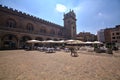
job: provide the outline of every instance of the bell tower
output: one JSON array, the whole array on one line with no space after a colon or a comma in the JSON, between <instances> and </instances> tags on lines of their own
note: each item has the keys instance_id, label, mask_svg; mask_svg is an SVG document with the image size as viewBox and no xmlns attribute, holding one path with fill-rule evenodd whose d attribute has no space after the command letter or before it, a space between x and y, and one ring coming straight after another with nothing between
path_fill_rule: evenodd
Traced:
<instances>
[{"instance_id":1,"label":"bell tower","mask_svg":"<svg viewBox=\"0 0 120 80\"><path fill-rule=\"evenodd\" d=\"M64 22L65 33L65 37L68 39L75 39L76 37L76 16L73 10L71 12L71 9L68 13L64 14L64 20L63 18Z\"/></svg>"}]
</instances>

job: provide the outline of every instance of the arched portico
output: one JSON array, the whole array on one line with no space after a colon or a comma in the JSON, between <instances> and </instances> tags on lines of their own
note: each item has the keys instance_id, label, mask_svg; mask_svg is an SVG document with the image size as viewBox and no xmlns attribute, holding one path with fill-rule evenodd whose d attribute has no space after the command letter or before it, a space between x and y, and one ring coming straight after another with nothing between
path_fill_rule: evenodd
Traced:
<instances>
[{"instance_id":1,"label":"arched portico","mask_svg":"<svg viewBox=\"0 0 120 80\"><path fill-rule=\"evenodd\" d=\"M46 40L51 40L51 38L46 38Z\"/></svg>"},{"instance_id":2,"label":"arched portico","mask_svg":"<svg viewBox=\"0 0 120 80\"><path fill-rule=\"evenodd\" d=\"M41 37L36 37L35 40L43 41L43 38Z\"/></svg>"},{"instance_id":3,"label":"arched portico","mask_svg":"<svg viewBox=\"0 0 120 80\"><path fill-rule=\"evenodd\" d=\"M26 44L27 39L28 40L31 40L32 38L28 36L22 36L19 43L20 43L19 46L21 48L25 48Z\"/></svg>"},{"instance_id":4,"label":"arched portico","mask_svg":"<svg viewBox=\"0 0 120 80\"><path fill-rule=\"evenodd\" d=\"M59 40L55 38L55 39L52 40L57 41Z\"/></svg>"},{"instance_id":5,"label":"arched portico","mask_svg":"<svg viewBox=\"0 0 120 80\"><path fill-rule=\"evenodd\" d=\"M1 44L2 44L1 48L4 49L16 49L18 45L17 46L18 40L18 39L16 35L12 34L8 34L4 35L1 39Z\"/></svg>"}]
</instances>

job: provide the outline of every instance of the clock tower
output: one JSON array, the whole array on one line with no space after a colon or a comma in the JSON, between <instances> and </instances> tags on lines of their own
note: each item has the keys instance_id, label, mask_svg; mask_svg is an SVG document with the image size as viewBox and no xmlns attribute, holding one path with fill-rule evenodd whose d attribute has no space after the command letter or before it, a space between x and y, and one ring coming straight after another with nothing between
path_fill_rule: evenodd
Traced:
<instances>
[{"instance_id":1,"label":"clock tower","mask_svg":"<svg viewBox=\"0 0 120 80\"><path fill-rule=\"evenodd\" d=\"M65 33L65 37L68 39L75 39L76 37L76 16L73 10L71 12L71 9L68 13L64 14L64 20L63 18L64 22Z\"/></svg>"}]
</instances>

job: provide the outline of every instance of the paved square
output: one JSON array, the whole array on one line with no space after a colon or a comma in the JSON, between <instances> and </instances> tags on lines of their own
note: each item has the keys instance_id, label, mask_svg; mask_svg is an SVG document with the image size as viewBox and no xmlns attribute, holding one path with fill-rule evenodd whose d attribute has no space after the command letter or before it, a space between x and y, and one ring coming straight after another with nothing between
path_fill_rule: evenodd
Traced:
<instances>
[{"instance_id":1,"label":"paved square","mask_svg":"<svg viewBox=\"0 0 120 80\"><path fill-rule=\"evenodd\" d=\"M77 57L71 57L70 54L63 51L59 51L54 53L47 53L38 51L34 51L16 50L7 50L5 51L0 51L0 80L120 80L120 57L118 54L116 57L116 54L112 56L113 55L104 54L100 54L88 52L79 51L79 56Z\"/></svg>"}]
</instances>

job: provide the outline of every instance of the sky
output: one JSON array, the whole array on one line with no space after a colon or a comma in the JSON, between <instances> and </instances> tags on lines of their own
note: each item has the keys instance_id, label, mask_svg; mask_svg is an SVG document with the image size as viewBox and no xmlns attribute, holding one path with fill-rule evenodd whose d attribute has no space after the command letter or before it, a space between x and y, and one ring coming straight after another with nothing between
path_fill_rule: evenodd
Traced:
<instances>
[{"instance_id":1,"label":"sky","mask_svg":"<svg viewBox=\"0 0 120 80\"><path fill-rule=\"evenodd\" d=\"M120 0L0 0L0 4L15 9L40 18L51 22L63 26L63 17L64 13L67 13L71 10L69 9L74 10L74 13L75 11L77 21L76 22L77 28L77 33L82 32L91 32L93 34L97 34L97 32L98 30L107 28L114 27L117 25L120 25Z\"/></svg>"}]
</instances>

